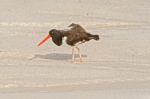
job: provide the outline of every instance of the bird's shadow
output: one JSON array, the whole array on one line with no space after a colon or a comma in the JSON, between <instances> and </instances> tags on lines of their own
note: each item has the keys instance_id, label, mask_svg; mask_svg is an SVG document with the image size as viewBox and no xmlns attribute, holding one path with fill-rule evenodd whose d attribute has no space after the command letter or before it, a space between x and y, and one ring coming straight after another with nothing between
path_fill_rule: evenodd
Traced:
<instances>
[{"instance_id":1,"label":"bird's shadow","mask_svg":"<svg viewBox=\"0 0 150 99\"><path fill-rule=\"evenodd\" d=\"M48 54L44 54L46 55L40 54L35 54L34 57L30 58L30 60L32 60L38 58L43 59L56 60L67 60L72 59L72 54L62 53L52 53ZM75 54L75 58L78 58L80 56L77 54ZM82 57L87 57L87 55L83 54Z\"/></svg>"}]
</instances>

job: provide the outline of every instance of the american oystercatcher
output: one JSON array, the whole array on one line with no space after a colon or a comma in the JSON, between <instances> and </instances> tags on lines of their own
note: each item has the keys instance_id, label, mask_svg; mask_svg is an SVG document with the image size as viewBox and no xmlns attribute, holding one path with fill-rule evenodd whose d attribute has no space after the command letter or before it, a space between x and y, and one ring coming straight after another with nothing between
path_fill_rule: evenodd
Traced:
<instances>
[{"instance_id":1,"label":"american oystercatcher","mask_svg":"<svg viewBox=\"0 0 150 99\"><path fill-rule=\"evenodd\" d=\"M94 35L87 32L86 31L83 27L78 24L75 24L73 23L68 26L71 27L69 30L61 30L53 29L49 31L49 35L48 36L47 35L45 39L41 41L38 45L39 46L41 45L51 37L52 37L52 41L58 46L61 46L62 44L62 40L63 42L64 37L66 37L66 43L72 47L72 61L75 62L75 52L74 54L75 47L78 51L78 53L80 58L80 62L82 62L82 56L80 52L80 50L78 46L80 44L84 43L93 39L95 40L99 40L99 35Z\"/></svg>"}]
</instances>

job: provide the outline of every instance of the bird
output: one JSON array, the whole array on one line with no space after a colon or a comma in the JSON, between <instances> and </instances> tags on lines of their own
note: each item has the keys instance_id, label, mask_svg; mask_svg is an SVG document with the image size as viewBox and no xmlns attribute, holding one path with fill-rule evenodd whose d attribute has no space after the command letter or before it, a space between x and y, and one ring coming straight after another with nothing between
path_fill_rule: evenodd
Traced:
<instances>
[{"instance_id":1,"label":"bird","mask_svg":"<svg viewBox=\"0 0 150 99\"><path fill-rule=\"evenodd\" d=\"M73 23L71 24L67 27L71 27L69 28L71 29L67 30L51 29L49 32L48 38L51 37L52 37L52 39L53 43L57 45L57 46L61 46L63 44L63 40L66 36L66 43L70 46L72 47L72 62L75 62L75 54L74 52L76 48L78 51L79 56L80 60L81 63L82 61L82 56L80 50L81 49L77 46L93 39L94 40L99 40L99 35L94 35L86 31L82 26L78 24ZM38 44L41 45L41 43Z\"/></svg>"}]
</instances>

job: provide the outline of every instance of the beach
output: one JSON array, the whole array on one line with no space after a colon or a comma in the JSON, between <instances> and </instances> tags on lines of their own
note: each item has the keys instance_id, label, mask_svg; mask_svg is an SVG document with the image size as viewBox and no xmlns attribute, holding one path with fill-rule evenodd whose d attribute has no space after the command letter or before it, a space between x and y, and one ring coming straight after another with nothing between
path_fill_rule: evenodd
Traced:
<instances>
[{"instance_id":1,"label":"beach","mask_svg":"<svg viewBox=\"0 0 150 99\"><path fill-rule=\"evenodd\" d=\"M149 44L150 40L150 1L146 0L118 0L120 1L108 0L105 1L101 0L44 0L46 1L34 0L30 1L24 0L1 0L0 9L1 13L0 22L0 92L0 98L5 99L34 99L32 98L41 99L101 99L150 99L150 58L150 48ZM82 26L89 32L93 34L97 34L101 37L99 41L92 40L79 46L81 50L83 61L82 63L72 63L71 58L72 54L71 53L72 49L64 41L62 46L57 46L50 40L38 48L37 44L48 34L51 29L69 29L68 26L72 23L76 23ZM79 59L77 53L75 56L78 61Z\"/></svg>"}]
</instances>

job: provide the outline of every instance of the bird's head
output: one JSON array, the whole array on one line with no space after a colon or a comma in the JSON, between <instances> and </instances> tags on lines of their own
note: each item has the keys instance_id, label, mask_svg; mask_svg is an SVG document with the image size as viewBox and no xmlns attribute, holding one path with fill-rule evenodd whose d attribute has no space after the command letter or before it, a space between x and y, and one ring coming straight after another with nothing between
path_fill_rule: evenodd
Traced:
<instances>
[{"instance_id":1,"label":"bird's head","mask_svg":"<svg viewBox=\"0 0 150 99\"><path fill-rule=\"evenodd\" d=\"M42 46L41 45L45 43L43 42L45 42L50 38L52 38L52 41L58 46L62 45L62 40L63 38L62 31L54 29L53 29L49 31L49 35L46 36L42 41L38 43L38 46Z\"/></svg>"},{"instance_id":2,"label":"bird's head","mask_svg":"<svg viewBox=\"0 0 150 99\"><path fill-rule=\"evenodd\" d=\"M60 30L53 29L49 31L49 35L52 37L52 41L57 45L59 46L63 44L62 43L63 35L61 30Z\"/></svg>"},{"instance_id":3,"label":"bird's head","mask_svg":"<svg viewBox=\"0 0 150 99\"><path fill-rule=\"evenodd\" d=\"M55 29L53 29L49 31L49 35L51 36L54 35L55 32L56 34L57 30Z\"/></svg>"}]
</instances>

